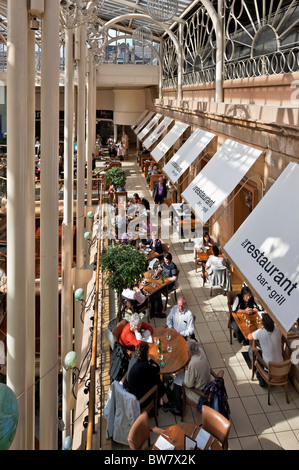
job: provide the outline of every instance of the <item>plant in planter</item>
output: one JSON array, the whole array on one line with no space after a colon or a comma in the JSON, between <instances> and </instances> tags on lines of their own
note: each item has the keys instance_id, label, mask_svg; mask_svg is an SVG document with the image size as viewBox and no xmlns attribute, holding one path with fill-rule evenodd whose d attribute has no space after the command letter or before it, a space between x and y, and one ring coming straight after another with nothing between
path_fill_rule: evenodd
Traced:
<instances>
[{"instance_id":1,"label":"plant in planter","mask_svg":"<svg viewBox=\"0 0 299 470\"><path fill-rule=\"evenodd\" d=\"M101 258L101 266L107 275L106 284L117 293L118 299L118 319L122 320L122 299L121 295L123 290L127 288L132 289L136 283L143 275L146 269L147 264L145 256L134 247L130 245L124 245L114 245L110 246Z\"/></svg>"},{"instance_id":2,"label":"plant in planter","mask_svg":"<svg viewBox=\"0 0 299 470\"><path fill-rule=\"evenodd\" d=\"M120 188L124 188L126 183L126 175L125 171L121 168L117 167L109 168L106 172L106 181L108 185L113 185L114 189Z\"/></svg>"}]
</instances>

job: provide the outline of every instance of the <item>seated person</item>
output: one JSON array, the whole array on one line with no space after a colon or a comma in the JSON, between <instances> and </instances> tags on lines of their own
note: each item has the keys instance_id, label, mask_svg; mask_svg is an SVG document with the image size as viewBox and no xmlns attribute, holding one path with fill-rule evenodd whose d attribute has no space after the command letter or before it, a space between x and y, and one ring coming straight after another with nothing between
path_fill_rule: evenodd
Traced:
<instances>
[{"instance_id":1,"label":"seated person","mask_svg":"<svg viewBox=\"0 0 299 470\"><path fill-rule=\"evenodd\" d=\"M258 329L252 333L248 335L248 340L254 340L258 341L261 349L259 353L267 366L269 362L282 362L284 361L282 353L282 334L280 330L276 327L271 317L266 312L262 316L262 324L258 326ZM257 370L256 373L260 386L264 387L266 384L260 375ZM248 351L251 360L251 346Z\"/></svg>"},{"instance_id":2,"label":"seated person","mask_svg":"<svg viewBox=\"0 0 299 470\"><path fill-rule=\"evenodd\" d=\"M168 289L172 289L173 286L178 277L177 272L177 266L173 262L171 253L166 253L164 256L164 260L160 267L158 269L158 273L162 275L166 278L172 282L168 285ZM165 291L165 289L162 290Z\"/></svg>"},{"instance_id":3,"label":"seated person","mask_svg":"<svg viewBox=\"0 0 299 470\"><path fill-rule=\"evenodd\" d=\"M261 306L258 304L256 302L249 287L247 286L243 286L241 292L236 296L232 305L232 312L240 314L253 314L258 312L262 310ZM231 322L234 332L234 337L238 339L239 343L248 344L244 337L235 320L232 317Z\"/></svg>"},{"instance_id":4,"label":"seated person","mask_svg":"<svg viewBox=\"0 0 299 470\"><path fill-rule=\"evenodd\" d=\"M196 251L199 250L204 251L204 248L209 248L215 245L216 243L216 241L210 236L208 232L204 232L202 237L196 238L194 242L194 258L196 258Z\"/></svg>"},{"instance_id":5,"label":"seated person","mask_svg":"<svg viewBox=\"0 0 299 470\"><path fill-rule=\"evenodd\" d=\"M163 253L163 249L161 239L160 241L158 237L157 239L157 234L152 232L151 237L148 241L145 241L144 245L149 246L150 249L155 252L159 254L161 254Z\"/></svg>"},{"instance_id":6,"label":"seated person","mask_svg":"<svg viewBox=\"0 0 299 470\"><path fill-rule=\"evenodd\" d=\"M148 200L144 198L141 199L141 204L144 205L144 206L147 211L150 210L150 204Z\"/></svg>"},{"instance_id":7,"label":"seated person","mask_svg":"<svg viewBox=\"0 0 299 470\"><path fill-rule=\"evenodd\" d=\"M222 257L218 257L220 253L218 247L215 245L212 246L213 255L210 255L206 263L204 274L205 278L208 279L210 274L212 274L214 270L219 270L226 269L226 267L224 264L224 260Z\"/></svg>"},{"instance_id":8,"label":"seated person","mask_svg":"<svg viewBox=\"0 0 299 470\"><path fill-rule=\"evenodd\" d=\"M138 194L139 193L135 193L133 194L132 203L135 204L141 204L141 200Z\"/></svg>"},{"instance_id":9,"label":"seated person","mask_svg":"<svg viewBox=\"0 0 299 470\"><path fill-rule=\"evenodd\" d=\"M197 341L190 339L187 342L187 352L189 356L189 360L187 365L185 368L184 383L187 387L186 392L186 396L194 402L198 402L199 397L200 396L193 391L187 389L194 388L202 391L211 381L210 368L207 358L203 350Z\"/></svg>"},{"instance_id":10,"label":"seated person","mask_svg":"<svg viewBox=\"0 0 299 470\"><path fill-rule=\"evenodd\" d=\"M137 312L143 308L144 306L148 304L148 300L138 287L134 286L132 290L128 288L123 290L122 293L122 297L127 300L131 301L132 309Z\"/></svg>"},{"instance_id":11,"label":"seated person","mask_svg":"<svg viewBox=\"0 0 299 470\"><path fill-rule=\"evenodd\" d=\"M129 366L127 376L125 382L125 387L131 394L135 395L137 399L141 399L154 385L158 385L158 398L163 402L162 410L166 412L170 410L173 414L178 414L178 410L176 410L174 406L168 399L164 385L160 378L160 366L154 361L148 357L149 346L148 343L140 343L137 347L135 353L130 362L133 361Z\"/></svg>"},{"instance_id":12,"label":"seated person","mask_svg":"<svg viewBox=\"0 0 299 470\"><path fill-rule=\"evenodd\" d=\"M188 309L187 304L184 297L180 296L177 300L177 304L171 310L167 317L166 323L168 328L173 329L186 339L186 340L190 338L195 339L194 334L194 320L192 312Z\"/></svg>"},{"instance_id":13,"label":"seated person","mask_svg":"<svg viewBox=\"0 0 299 470\"><path fill-rule=\"evenodd\" d=\"M148 330L152 335L153 331L152 326L142 321L138 313L133 313L131 316L130 321L123 329L119 338L119 343L126 348L132 351L136 349L136 348L142 341L136 338L136 333L141 333L142 336L143 331Z\"/></svg>"}]
</instances>

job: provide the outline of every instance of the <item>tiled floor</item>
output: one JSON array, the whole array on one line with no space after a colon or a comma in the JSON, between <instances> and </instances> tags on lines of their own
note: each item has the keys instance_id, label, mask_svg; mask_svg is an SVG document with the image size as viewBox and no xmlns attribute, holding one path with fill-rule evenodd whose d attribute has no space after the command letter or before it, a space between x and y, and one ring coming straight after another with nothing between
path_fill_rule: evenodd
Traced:
<instances>
[{"instance_id":1,"label":"tiled floor","mask_svg":"<svg viewBox=\"0 0 299 470\"><path fill-rule=\"evenodd\" d=\"M229 437L229 450L272 450L276 449L293 450L299 450L299 395L290 382L289 387L290 404L286 404L284 389L277 387L272 389L271 400L271 406L267 402L267 389L261 388L256 380L251 381L251 373L242 354L249 347L241 346L234 338L232 346L229 342L229 334L227 326L227 311L226 298L215 288L211 299L209 288L203 288L200 272L195 273L193 258L193 251L184 249L183 240L178 240L176 236L170 239L171 251L174 261L180 269L179 284L179 290L185 297L190 309L195 316L196 337L205 351L211 367L215 370L224 369L225 384L228 395L231 412L231 421L232 425ZM133 148L130 153L128 160L122 163L127 172L127 190L130 198L135 192L152 202L152 196L146 184L145 178L136 162L136 152ZM165 414L159 409L159 427L166 427L180 420L169 412ZM193 422L199 422L202 416L189 407L184 421ZM155 319L150 322L157 327L165 324L165 320ZM127 447L111 442L112 449L124 449ZM175 300L172 294L169 300L168 313Z\"/></svg>"}]
</instances>

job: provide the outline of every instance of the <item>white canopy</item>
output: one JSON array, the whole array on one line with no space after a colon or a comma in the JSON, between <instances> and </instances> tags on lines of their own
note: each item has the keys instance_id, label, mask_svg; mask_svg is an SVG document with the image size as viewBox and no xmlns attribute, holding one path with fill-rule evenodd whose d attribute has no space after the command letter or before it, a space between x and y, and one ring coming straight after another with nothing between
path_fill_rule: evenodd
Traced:
<instances>
[{"instance_id":1,"label":"white canopy","mask_svg":"<svg viewBox=\"0 0 299 470\"><path fill-rule=\"evenodd\" d=\"M225 246L224 250L237 268L258 295L265 309L273 314L282 328L287 332L293 325L299 316L299 253L298 249L299 231L299 165L295 163L290 163L260 202Z\"/></svg>"},{"instance_id":2,"label":"white canopy","mask_svg":"<svg viewBox=\"0 0 299 470\"><path fill-rule=\"evenodd\" d=\"M150 121L142 130L137 136L139 140L143 141L146 136L151 132L152 132L154 128L158 123L162 117L162 115L158 113L150 120Z\"/></svg>"},{"instance_id":3,"label":"white canopy","mask_svg":"<svg viewBox=\"0 0 299 470\"><path fill-rule=\"evenodd\" d=\"M131 129L134 129L138 124L142 122L142 121L146 116L149 112L148 110L145 110L137 119L134 123L133 125L132 123Z\"/></svg>"},{"instance_id":4,"label":"white canopy","mask_svg":"<svg viewBox=\"0 0 299 470\"><path fill-rule=\"evenodd\" d=\"M159 162L167 152L177 141L181 137L185 131L190 125L183 122L176 122L170 131L166 135L151 152L152 157L154 158L156 162Z\"/></svg>"},{"instance_id":5,"label":"white canopy","mask_svg":"<svg viewBox=\"0 0 299 470\"><path fill-rule=\"evenodd\" d=\"M215 135L209 132L203 130L199 128L197 128L166 165L163 169L163 172L168 176L170 180L174 183L178 180L204 149L215 136Z\"/></svg>"},{"instance_id":6,"label":"white canopy","mask_svg":"<svg viewBox=\"0 0 299 470\"><path fill-rule=\"evenodd\" d=\"M151 111L151 112L148 113L141 122L134 130L135 134L139 134L140 132L144 127L150 120L154 115L155 113Z\"/></svg>"},{"instance_id":7,"label":"white canopy","mask_svg":"<svg viewBox=\"0 0 299 470\"><path fill-rule=\"evenodd\" d=\"M143 144L145 148L149 149L162 135L165 130L167 130L173 121L173 118L167 117L165 117L162 121L147 138L144 142Z\"/></svg>"},{"instance_id":8,"label":"white canopy","mask_svg":"<svg viewBox=\"0 0 299 470\"><path fill-rule=\"evenodd\" d=\"M182 196L190 205L198 217L205 223L208 221L241 180L258 158L262 151L242 144L238 142L228 139L205 166L183 193Z\"/></svg>"}]
</instances>

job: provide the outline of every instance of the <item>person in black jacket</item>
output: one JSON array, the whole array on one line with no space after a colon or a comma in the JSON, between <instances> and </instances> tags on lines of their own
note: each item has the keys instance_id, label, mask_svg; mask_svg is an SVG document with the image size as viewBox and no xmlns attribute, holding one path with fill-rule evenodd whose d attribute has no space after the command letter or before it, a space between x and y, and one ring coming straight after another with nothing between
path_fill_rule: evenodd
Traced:
<instances>
[{"instance_id":1,"label":"person in black jacket","mask_svg":"<svg viewBox=\"0 0 299 470\"><path fill-rule=\"evenodd\" d=\"M166 182L164 178L161 176L157 182L155 183L153 193L153 197L155 205L155 215L157 212L157 206L163 204L165 197L166 199L167 191Z\"/></svg>"},{"instance_id":2,"label":"person in black jacket","mask_svg":"<svg viewBox=\"0 0 299 470\"><path fill-rule=\"evenodd\" d=\"M125 386L130 393L136 396L139 401L154 385L158 385L158 397L163 401L162 410L166 412L169 410L175 414L179 413L173 404L168 399L164 385L160 378L160 366L154 361L148 358L149 344L145 342L141 342L137 347L134 355L131 359L129 366L125 383Z\"/></svg>"},{"instance_id":3,"label":"person in black jacket","mask_svg":"<svg viewBox=\"0 0 299 470\"><path fill-rule=\"evenodd\" d=\"M244 285L241 291L235 298L232 307L232 312L237 313L250 315L262 310L261 306L257 304L255 300L249 287ZM244 337L235 320L234 321L233 317L231 321L234 332L234 337L236 337L240 343L248 344Z\"/></svg>"}]
</instances>

